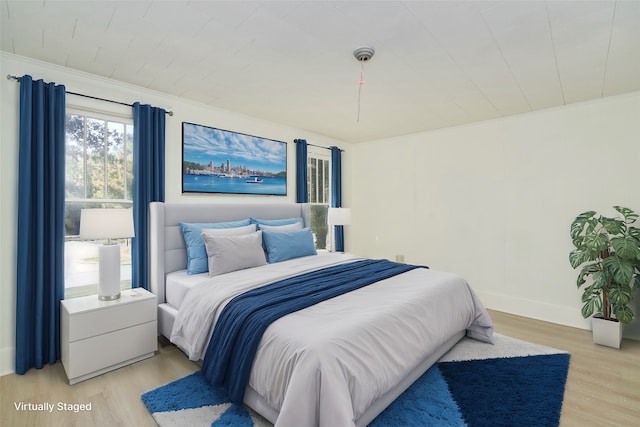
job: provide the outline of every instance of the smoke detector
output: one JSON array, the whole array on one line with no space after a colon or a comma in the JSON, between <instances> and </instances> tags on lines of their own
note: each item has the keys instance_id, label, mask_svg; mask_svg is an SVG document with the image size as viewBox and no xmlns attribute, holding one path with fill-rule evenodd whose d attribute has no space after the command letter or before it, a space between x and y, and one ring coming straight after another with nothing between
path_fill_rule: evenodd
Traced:
<instances>
[{"instance_id":1,"label":"smoke detector","mask_svg":"<svg viewBox=\"0 0 640 427\"><path fill-rule=\"evenodd\" d=\"M375 52L375 51L374 47L370 46L362 46L357 48L353 51L354 58L355 57L358 61L362 62L366 62L370 60L373 56Z\"/></svg>"}]
</instances>

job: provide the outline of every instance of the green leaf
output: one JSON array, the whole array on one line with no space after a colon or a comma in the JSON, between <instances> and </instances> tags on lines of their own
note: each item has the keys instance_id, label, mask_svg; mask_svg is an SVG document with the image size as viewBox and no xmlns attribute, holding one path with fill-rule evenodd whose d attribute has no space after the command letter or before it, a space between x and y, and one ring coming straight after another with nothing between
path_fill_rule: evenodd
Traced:
<instances>
[{"instance_id":1,"label":"green leaf","mask_svg":"<svg viewBox=\"0 0 640 427\"><path fill-rule=\"evenodd\" d=\"M608 296L609 294L609 300L612 305L626 305L630 303L632 299L632 294L631 296L630 288L626 289L621 287L612 287L609 291Z\"/></svg>"},{"instance_id":2,"label":"green leaf","mask_svg":"<svg viewBox=\"0 0 640 427\"><path fill-rule=\"evenodd\" d=\"M590 219L597 213L594 211L590 211L579 214L571 224L570 233L571 238L574 239L581 234L583 230L589 219Z\"/></svg>"},{"instance_id":3,"label":"green leaf","mask_svg":"<svg viewBox=\"0 0 640 427\"><path fill-rule=\"evenodd\" d=\"M582 295L581 300L584 303L592 299L596 298L600 298L600 290L596 289L593 285L592 285L585 287L585 288Z\"/></svg>"},{"instance_id":4,"label":"green leaf","mask_svg":"<svg viewBox=\"0 0 640 427\"><path fill-rule=\"evenodd\" d=\"M587 211L580 214L576 217L576 220L587 220L591 218L596 215L596 212L594 211Z\"/></svg>"},{"instance_id":5,"label":"green leaf","mask_svg":"<svg viewBox=\"0 0 640 427\"><path fill-rule=\"evenodd\" d=\"M639 215L634 212L633 210L623 207L618 206L614 206L614 209L623 215L627 224L629 224L635 222L635 220L639 218Z\"/></svg>"},{"instance_id":6,"label":"green leaf","mask_svg":"<svg viewBox=\"0 0 640 427\"><path fill-rule=\"evenodd\" d=\"M609 234L614 235L625 233L624 232L626 228L626 224L622 220L613 218L601 217L600 222L603 227Z\"/></svg>"},{"instance_id":7,"label":"green leaf","mask_svg":"<svg viewBox=\"0 0 640 427\"><path fill-rule=\"evenodd\" d=\"M605 267L611 274L616 283L626 286L630 285L630 283L633 277L635 268L633 264L629 261L621 258L615 254L614 254L609 257L602 262Z\"/></svg>"},{"instance_id":8,"label":"green leaf","mask_svg":"<svg viewBox=\"0 0 640 427\"><path fill-rule=\"evenodd\" d=\"M583 267L578 277L577 282L578 287L580 287L586 282L585 278L588 276L597 272L601 272L603 268L601 264L597 263L592 263L594 264L588 264L584 266Z\"/></svg>"},{"instance_id":9,"label":"green leaf","mask_svg":"<svg viewBox=\"0 0 640 427\"><path fill-rule=\"evenodd\" d=\"M595 304L595 311L599 313L601 313L603 312L602 303L602 297L599 293L597 296L597 298L594 298Z\"/></svg>"},{"instance_id":10,"label":"green leaf","mask_svg":"<svg viewBox=\"0 0 640 427\"><path fill-rule=\"evenodd\" d=\"M600 270L593 273L593 283L594 289L602 290L603 289L607 289L609 285L610 274L605 270Z\"/></svg>"},{"instance_id":11,"label":"green leaf","mask_svg":"<svg viewBox=\"0 0 640 427\"><path fill-rule=\"evenodd\" d=\"M574 222L571 224L570 231L570 236L575 243L576 238L579 237L584 227L585 222Z\"/></svg>"},{"instance_id":12,"label":"green leaf","mask_svg":"<svg viewBox=\"0 0 640 427\"><path fill-rule=\"evenodd\" d=\"M634 227L628 227L628 235L631 236L637 240L639 240L638 241L640 245L640 228Z\"/></svg>"},{"instance_id":13,"label":"green leaf","mask_svg":"<svg viewBox=\"0 0 640 427\"><path fill-rule=\"evenodd\" d=\"M611 239L611 243L617 255L622 258L629 260L640 259L640 246L635 238L631 236L625 236L623 237L618 237Z\"/></svg>"},{"instance_id":14,"label":"green leaf","mask_svg":"<svg viewBox=\"0 0 640 427\"><path fill-rule=\"evenodd\" d=\"M584 237L582 236L578 236L572 240L572 242L576 248L581 249L584 245L583 246Z\"/></svg>"},{"instance_id":15,"label":"green leaf","mask_svg":"<svg viewBox=\"0 0 640 427\"><path fill-rule=\"evenodd\" d=\"M581 311L583 318L587 318L593 315L596 310L596 301L592 299L591 299L584 304Z\"/></svg>"},{"instance_id":16,"label":"green leaf","mask_svg":"<svg viewBox=\"0 0 640 427\"><path fill-rule=\"evenodd\" d=\"M634 317L634 313L628 306L624 305L622 306L614 306L613 309L613 313L617 319L621 322L625 324L631 322Z\"/></svg>"},{"instance_id":17,"label":"green leaf","mask_svg":"<svg viewBox=\"0 0 640 427\"><path fill-rule=\"evenodd\" d=\"M584 240L583 242L584 246L587 250L593 254L599 254L603 251L607 249L609 245L609 238L605 231L600 231L600 232L588 234L589 235L584 236Z\"/></svg>"},{"instance_id":18,"label":"green leaf","mask_svg":"<svg viewBox=\"0 0 640 427\"><path fill-rule=\"evenodd\" d=\"M593 261L594 259L589 252L577 249L570 253L569 258L570 263L572 268L576 268L585 262Z\"/></svg>"}]
</instances>

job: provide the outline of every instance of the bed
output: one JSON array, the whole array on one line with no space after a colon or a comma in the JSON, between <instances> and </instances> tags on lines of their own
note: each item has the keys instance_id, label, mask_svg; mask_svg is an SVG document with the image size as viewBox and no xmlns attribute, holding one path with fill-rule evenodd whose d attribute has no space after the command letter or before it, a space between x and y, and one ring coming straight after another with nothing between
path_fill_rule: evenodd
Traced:
<instances>
[{"instance_id":1,"label":"bed","mask_svg":"<svg viewBox=\"0 0 640 427\"><path fill-rule=\"evenodd\" d=\"M363 426L368 424L445 353L465 335L490 343L492 339L493 327L490 317L466 281L454 274L422 268L413 268L407 271L289 314L271 323L260 340L242 398L245 404L278 426ZM220 223L255 218L270 220L301 218L302 228L310 225L310 207L305 204L277 203L253 204L172 204L150 203L150 290L158 296L158 332L179 346L191 360L202 360L224 308L235 296L264 285L322 269L340 268L366 261L352 255L335 253L303 256L249 268L244 268L211 277L205 273L187 275L188 256L180 223Z\"/></svg>"}]
</instances>

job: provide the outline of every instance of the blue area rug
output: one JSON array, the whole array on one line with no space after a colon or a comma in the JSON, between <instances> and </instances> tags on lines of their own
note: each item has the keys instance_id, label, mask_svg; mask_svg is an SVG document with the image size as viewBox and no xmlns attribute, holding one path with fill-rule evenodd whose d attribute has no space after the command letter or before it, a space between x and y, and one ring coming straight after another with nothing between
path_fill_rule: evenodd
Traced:
<instances>
[{"instance_id":1,"label":"blue area rug","mask_svg":"<svg viewBox=\"0 0 640 427\"><path fill-rule=\"evenodd\" d=\"M538 345L496 334L494 346L465 338L421 377L369 425L378 427L401 426L463 426L467 427L532 426L538 427L558 426L569 363L569 354L552 348ZM251 410L243 406L231 404L223 391L211 385L198 372L143 394L142 400L160 427L190 426L269 427L270 423Z\"/></svg>"}]
</instances>

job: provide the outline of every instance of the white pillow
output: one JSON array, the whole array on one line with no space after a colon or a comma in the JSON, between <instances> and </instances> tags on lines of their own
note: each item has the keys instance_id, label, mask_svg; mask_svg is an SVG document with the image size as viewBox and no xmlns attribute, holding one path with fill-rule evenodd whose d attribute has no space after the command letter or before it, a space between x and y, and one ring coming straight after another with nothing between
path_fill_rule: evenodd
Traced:
<instances>
[{"instance_id":1,"label":"white pillow","mask_svg":"<svg viewBox=\"0 0 640 427\"><path fill-rule=\"evenodd\" d=\"M275 232L284 232L288 231L301 230L303 227L300 222L290 224L282 225L267 225L259 224L259 229L264 231Z\"/></svg>"},{"instance_id":2,"label":"white pillow","mask_svg":"<svg viewBox=\"0 0 640 427\"><path fill-rule=\"evenodd\" d=\"M240 235L214 235L204 232L202 234L208 256L208 260L209 276L214 276L243 269L260 266L267 264L265 254L262 245L262 230L248 234Z\"/></svg>"}]
</instances>

